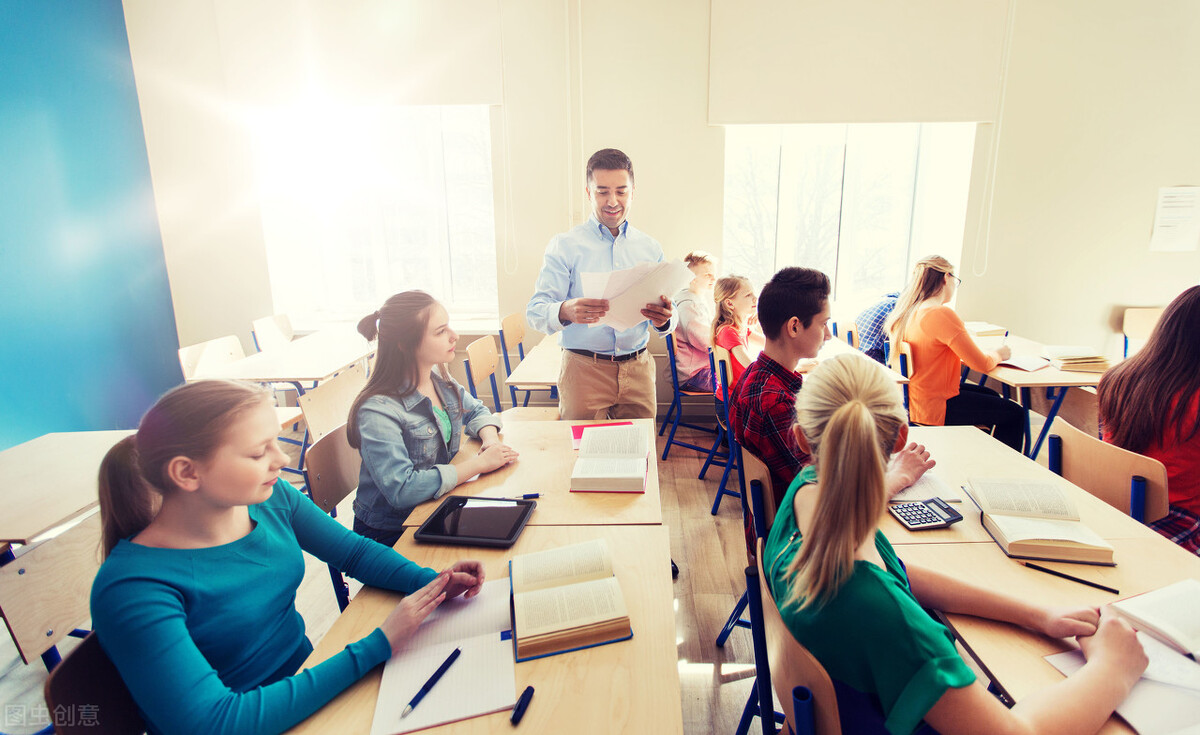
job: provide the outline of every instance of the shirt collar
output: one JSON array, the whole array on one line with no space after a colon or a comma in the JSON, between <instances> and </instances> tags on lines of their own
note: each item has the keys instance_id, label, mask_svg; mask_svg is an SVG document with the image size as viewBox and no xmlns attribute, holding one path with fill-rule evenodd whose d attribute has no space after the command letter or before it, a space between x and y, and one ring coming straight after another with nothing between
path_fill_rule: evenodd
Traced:
<instances>
[{"instance_id":1,"label":"shirt collar","mask_svg":"<svg viewBox=\"0 0 1200 735\"><path fill-rule=\"evenodd\" d=\"M589 216L588 222L591 228L607 239L611 240L615 240L615 236L613 236L608 228L598 221L594 213ZM626 219L619 227L621 235L627 235L627 230L630 223Z\"/></svg>"},{"instance_id":2,"label":"shirt collar","mask_svg":"<svg viewBox=\"0 0 1200 735\"><path fill-rule=\"evenodd\" d=\"M423 400L429 400L426 396L418 391L414 388L409 393L399 396L399 400L407 411L411 411ZM435 389L441 397L444 406L446 402L445 397L447 393L445 389L447 385L446 381L435 371L431 376L434 383Z\"/></svg>"},{"instance_id":3,"label":"shirt collar","mask_svg":"<svg viewBox=\"0 0 1200 735\"><path fill-rule=\"evenodd\" d=\"M799 390L802 384L802 377L800 373L789 370L763 352L759 354L757 359L761 364L762 368L782 381L792 390Z\"/></svg>"}]
</instances>

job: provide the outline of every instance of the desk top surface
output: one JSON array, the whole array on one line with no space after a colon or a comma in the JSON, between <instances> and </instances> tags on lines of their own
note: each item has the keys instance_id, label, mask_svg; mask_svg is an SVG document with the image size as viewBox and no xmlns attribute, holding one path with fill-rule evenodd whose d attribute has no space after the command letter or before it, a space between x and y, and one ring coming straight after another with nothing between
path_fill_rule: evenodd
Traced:
<instances>
[{"instance_id":1,"label":"desk top surface","mask_svg":"<svg viewBox=\"0 0 1200 735\"><path fill-rule=\"evenodd\" d=\"M652 440L645 493L595 492L570 492L570 476L578 452L572 449L571 425L609 422L589 421L510 421L502 428L501 438L520 454L516 463L459 486L450 493L455 495L505 497L535 492L541 493L536 509L530 518L529 525L590 525L657 524L662 522L658 469ZM405 526L420 526L442 502L440 498L417 505L405 522ZM478 440L464 442L456 459L473 456L478 450ZM652 435L653 421L639 418L633 422Z\"/></svg>"},{"instance_id":2,"label":"desk top surface","mask_svg":"<svg viewBox=\"0 0 1200 735\"><path fill-rule=\"evenodd\" d=\"M1037 599L1048 605L1097 606L1157 588L1187 577L1200 579L1200 558L1190 554L1156 533L1152 538L1113 540L1119 565L1111 568L1052 562L1038 564L1120 590L1116 595L1023 567L1015 560L1007 558L995 545L971 544L941 544L907 545L896 550L905 563L932 568L992 589L1000 589L1026 599ZM965 615L948 616L957 636L1006 691L1017 701L1063 679L1062 675L1041 657L1076 647L1073 641L1050 639L1012 625ZM1101 733L1133 733L1123 721L1113 716Z\"/></svg>"},{"instance_id":3,"label":"desk top surface","mask_svg":"<svg viewBox=\"0 0 1200 735\"><path fill-rule=\"evenodd\" d=\"M556 336L547 336L530 350L505 381L506 385L520 389L528 387L539 387L557 384L561 369L562 351Z\"/></svg>"},{"instance_id":4,"label":"desk top surface","mask_svg":"<svg viewBox=\"0 0 1200 735\"><path fill-rule=\"evenodd\" d=\"M987 373L988 377L1017 388L1048 387L1081 387L1097 385L1104 373L1059 370L1050 365L1045 367L1034 371L1026 371L1015 368L1000 366ZM1014 355L1024 355L1041 356L1043 344L1015 336L1008 336L1007 343L1012 349ZM992 336L974 338L983 350L997 349L1005 338Z\"/></svg>"},{"instance_id":5,"label":"desk top surface","mask_svg":"<svg viewBox=\"0 0 1200 735\"><path fill-rule=\"evenodd\" d=\"M257 382L306 382L323 380L371 354L374 347L351 327L323 329L267 351L257 353L194 375L192 380L213 379L243 380Z\"/></svg>"},{"instance_id":6,"label":"desk top surface","mask_svg":"<svg viewBox=\"0 0 1200 735\"><path fill-rule=\"evenodd\" d=\"M965 519L945 529L909 531L888 514L881 527L893 544L914 544L984 542L994 546L992 538L982 526L978 509L961 488L972 477L995 478L1015 478L1046 481L1062 488L1077 506L1082 522L1106 540L1130 538L1157 538L1158 534L1078 487L974 427L910 427L910 440L925 444L937 464L933 470L963 501L953 504Z\"/></svg>"},{"instance_id":7,"label":"desk top surface","mask_svg":"<svg viewBox=\"0 0 1200 735\"><path fill-rule=\"evenodd\" d=\"M627 605L635 637L629 640L515 664L517 692L532 684L537 692L520 727L530 733L683 733L669 559L668 529L662 526L612 526L608 527L528 527L510 550L418 545L406 533L395 548L414 561L440 569L463 557L481 560L488 579L507 578L507 562L512 556L605 537L613 554L615 571ZM383 670L380 666L291 732L298 733L368 732ZM370 633L391 611L401 595L365 587L344 611L304 665L311 666L340 651L345 645ZM511 732L508 710L423 731L433 733L478 733Z\"/></svg>"},{"instance_id":8,"label":"desk top surface","mask_svg":"<svg viewBox=\"0 0 1200 735\"><path fill-rule=\"evenodd\" d=\"M0 452L0 509L0 540L25 544L46 531L95 507L98 503L98 472L100 463L107 451L120 440L134 432L130 430L50 433Z\"/></svg>"}]
</instances>

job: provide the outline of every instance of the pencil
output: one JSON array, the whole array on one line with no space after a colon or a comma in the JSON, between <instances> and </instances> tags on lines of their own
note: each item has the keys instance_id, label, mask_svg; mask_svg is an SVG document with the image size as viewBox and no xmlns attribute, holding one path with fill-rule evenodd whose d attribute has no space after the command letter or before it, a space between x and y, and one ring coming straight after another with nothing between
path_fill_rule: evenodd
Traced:
<instances>
[{"instance_id":1,"label":"pencil","mask_svg":"<svg viewBox=\"0 0 1200 735\"><path fill-rule=\"evenodd\" d=\"M1051 569L1029 562L1023 562L1024 566L1045 573L1082 584L1091 587L1115 594L1120 594L1119 590Z\"/></svg>"}]
</instances>

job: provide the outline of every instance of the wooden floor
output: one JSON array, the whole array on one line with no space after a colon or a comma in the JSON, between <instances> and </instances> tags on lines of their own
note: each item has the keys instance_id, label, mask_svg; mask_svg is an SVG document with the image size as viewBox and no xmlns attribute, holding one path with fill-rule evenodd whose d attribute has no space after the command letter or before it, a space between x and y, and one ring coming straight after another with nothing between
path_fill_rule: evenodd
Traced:
<instances>
[{"instance_id":1,"label":"wooden floor","mask_svg":"<svg viewBox=\"0 0 1200 735\"><path fill-rule=\"evenodd\" d=\"M721 468L710 469L707 480L696 479L702 459L696 452L674 447L668 461L659 464L664 523L670 528L672 556L681 569L675 585L676 630L684 728L685 733L733 733L753 682L752 650L747 629L734 631L723 649L715 646L716 635L744 589L745 554L739 505L735 499L725 498L717 517L709 514ZM0 637L0 732L16 735L35 732L45 725L47 715L41 693L46 673L40 661L24 665L6 631ZM318 640L336 619L337 609L325 566L306 554L307 570L296 600L311 639ZM348 502L339 507L339 519L348 526L353 516ZM698 444L705 443L705 434L680 432L678 436ZM75 645L70 639L59 648L65 653ZM658 439L658 457L664 442ZM351 580L353 593L359 586Z\"/></svg>"}]
</instances>

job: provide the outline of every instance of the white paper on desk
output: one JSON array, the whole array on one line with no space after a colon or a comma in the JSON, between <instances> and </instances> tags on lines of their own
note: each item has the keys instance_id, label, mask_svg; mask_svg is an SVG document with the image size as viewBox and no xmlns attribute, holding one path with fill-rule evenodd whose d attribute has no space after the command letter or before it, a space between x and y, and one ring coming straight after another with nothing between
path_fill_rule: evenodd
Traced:
<instances>
[{"instance_id":1,"label":"white paper on desk","mask_svg":"<svg viewBox=\"0 0 1200 735\"><path fill-rule=\"evenodd\" d=\"M928 470L912 485L893 496L888 502L906 502L927 500L937 497L946 502L962 502L962 496L953 490L932 470Z\"/></svg>"},{"instance_id":2,"label":"white paper on desk","mask_svg":"<svg viewBox=\"0 0 1200 735\"><path fill-rule=\"evenodd\" d=\"M1181 735L1194 732L1200 721L1200 692L1183 685L1167 683L1150 678L1144 674L1135 684L1128 697L1117 708L1117 712L1141 735ZM1144 634L1138 633L1150 661L1147 672L1160 676L1174 677L1175 681L1181 684L1190 680L1190 674L1179 680L1177 671L1185 670L1179 661L1169 661L1163 652L1200 669L1199 665ZM1080 651L1074 650L1044 657L1048 662L1065 675L1072 674L1084 665L1085 659Z\"/></svg>"},{"instance_id":3,"label":"white paper on desk","mask_svg":"<svg viewBox=\"0 0 1200 735\"><path fill-rule=\"evenodd\" d=\"M515 666L512 642L501 634L511 629L511 617L508 604L510 585L507 577L485 583L479 595L471 599L456 598L444 603L425 620L403 649L385 664L371 730L372 735L394 735L511 708L516 700ZM462 650L459 658L407 717L400 719L402 710L456 646Z\"/></svg>"},{"instance_id":4,"label":"white paper on desk","mask_svg":"<svg viewBox=\"0 0 1200 735\"><path fill-rule=\"evenodd\" d=\"M1048 360L1035 355L1013 355L1008 359L1000 362L999 365L1032 372L1046 367L1050 364Z\"/></svg>"},{"instance_id":5,"label":"white paper on desk","mask_svg":"<svg viewBox=\"0 0 1200 735\"><path fill-rule=\"evenodd\" d=\"M582 273L580 277L584 298L608 299L609 311L597 322L587 326L608 326L619 331L629 329L647 320L640 312L648 303L660 304L660 295L670 297L691 282L693 274L681 260L657 263L644 262L627 269L612 272Z\"/></svg>"},{"instance_id":6,"label":"white paper on desk","mask_svg":"<svg viewBox=\"0 0 1200 735\"><path fill-rule=\"evenodd\" d=\"M1200 187L1165 187L1159 189L1158 200L1149 251L1156 252L1180 252L1195 251L1200 240Z\"/></svg>"}]
</instances>

